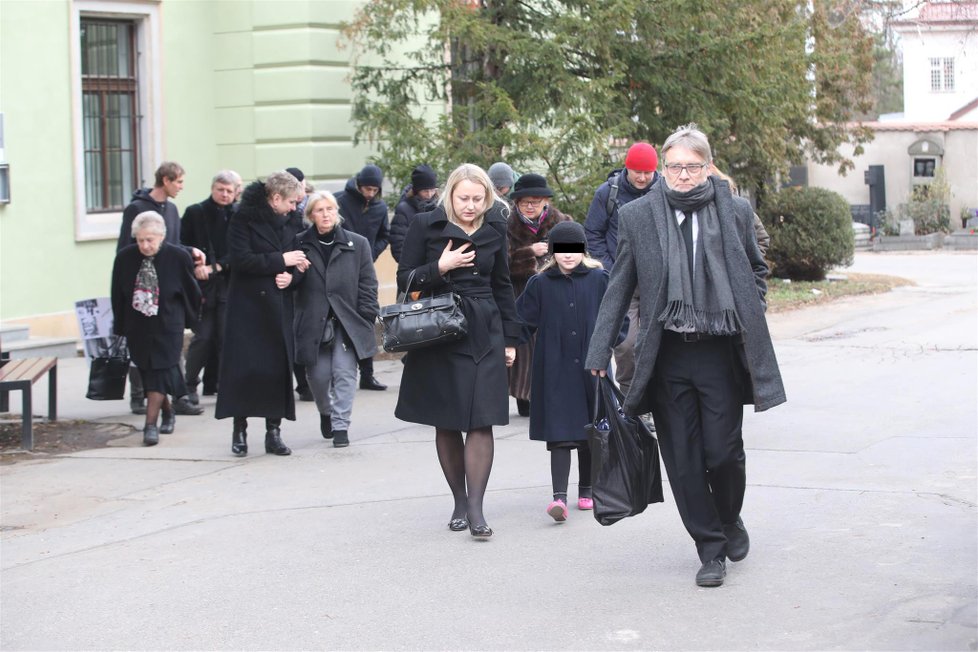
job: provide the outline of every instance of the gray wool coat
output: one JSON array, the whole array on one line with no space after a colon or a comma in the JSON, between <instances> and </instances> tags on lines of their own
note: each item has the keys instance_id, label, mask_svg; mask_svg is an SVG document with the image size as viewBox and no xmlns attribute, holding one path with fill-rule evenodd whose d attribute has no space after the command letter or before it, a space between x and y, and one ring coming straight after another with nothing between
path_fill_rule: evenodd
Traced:
<instances>
[{"instance_id":1,"label":"gray wool coat","mask_svg":"<svg viewBox=\"0 0 978 652\"><path fill-rule=\"evenodd\" d=\"M620 325L637 286L640 298L641 328L635 349L635 374L623 407L628 415L644 414L652 409L645 393L654 371L663 331L662 324L658 319L667 304L667 219L676 219L665 198L665 183L657 184L643 197L620 208L618 249L608 288L601 305L585 364L586 369L607 369ZM743 326L738 347L743 376L744 404L753 404L759 413L786 401L785 392L765 316L766 279L768 268L758 247L753 229L753 211L748 201L732 195L726 182L714 178L716 208L720 219L723 252L736 309Z\"/></svg>"}]
</instances>

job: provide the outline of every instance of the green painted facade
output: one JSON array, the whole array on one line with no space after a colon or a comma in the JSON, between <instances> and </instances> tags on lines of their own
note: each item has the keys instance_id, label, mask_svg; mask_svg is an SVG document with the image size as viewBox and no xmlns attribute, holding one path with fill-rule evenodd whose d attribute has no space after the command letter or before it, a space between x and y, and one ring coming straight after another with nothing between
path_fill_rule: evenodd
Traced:
<instances>
[{"instance_id":1,"label":"green painted facade","mask_svg":"<svg viewBox=\"0 0 978 652\"><path fill-rule=\"evenodd\" d=\"M157 12L138 27L153 46L140 49L145 67L158 77L146 147L158 143L154 162L140 169L143 185L151 185L154 168L162 160L178 160L187 170L184 190L175 202L180 210L208 196L211 176L220 168L236 169L246 181L288 166L301 167L312 181L335 189L363 165L371 150L353 146L350 118L350 50L338 44L340 22L351 19L359 3L327 0L177 0L114 2L107 0L0 0L0 111L4 116L4 147L1 161L10 164L11 204L0 204L0 321L60 321L73 325L73 301L107 294L119 217L86 218L78 207L79 192L84 199L75 152L80 138L73 114L80 101L80 83L73 79L79 15L133 9ZM96 226L83 233L76 223L87 220Z\"/></svg>"}]
</instances>

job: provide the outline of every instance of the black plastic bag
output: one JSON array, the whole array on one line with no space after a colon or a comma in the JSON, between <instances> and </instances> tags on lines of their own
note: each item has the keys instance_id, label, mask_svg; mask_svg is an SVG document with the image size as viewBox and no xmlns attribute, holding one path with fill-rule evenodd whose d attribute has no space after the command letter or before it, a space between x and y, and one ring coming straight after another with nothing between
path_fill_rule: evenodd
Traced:
<instances>
[{"instance_id":1,"label":"black plastic bag","mask_svg":"<svg viewBox=\"0 0 978 652\"><path fill-rule=\"evenodd\" d=\"M602 525L610 525L622 519L643 512L650 503L663 502L662 483L657 440L639 418L626 416L621 409L624 398L620 390L609 377L599 377L597 385L593 420L586 428L592 456L592 485L595 519Z\"/></svg>"},{"instance_id":2,"label":"black plastic bag","mask_svg":"<svg viewBox=\"0 0 978 652\"><path fill-rule=\"evenodd\" d=\"M91 362L88 389L85 397L92 400L120 400L124 398L125 386L130 364L125 338L118 338L116 342L102 355L95 356Z\"/></svg>"}]
</instances>

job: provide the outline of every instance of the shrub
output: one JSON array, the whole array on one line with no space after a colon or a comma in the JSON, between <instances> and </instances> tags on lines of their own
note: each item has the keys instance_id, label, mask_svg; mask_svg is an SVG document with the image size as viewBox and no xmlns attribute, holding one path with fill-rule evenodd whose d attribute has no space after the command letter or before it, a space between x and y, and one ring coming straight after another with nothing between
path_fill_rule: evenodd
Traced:
<instances>
[{"instance_id":1,"label":"shrub","mask_svg":"<svg viewBox=\"0 0 978 652\"><path fill-rule=\"evenodd\" d=\"M840 194L820 188L788 188L770 196L762 209L762 218L771 237L771 244L767 254L774 276L796 280L822 280L829 269L839 265L848 265L852 263L854 248L854 238L849 205Z\"/></svg>"}]
</instances>

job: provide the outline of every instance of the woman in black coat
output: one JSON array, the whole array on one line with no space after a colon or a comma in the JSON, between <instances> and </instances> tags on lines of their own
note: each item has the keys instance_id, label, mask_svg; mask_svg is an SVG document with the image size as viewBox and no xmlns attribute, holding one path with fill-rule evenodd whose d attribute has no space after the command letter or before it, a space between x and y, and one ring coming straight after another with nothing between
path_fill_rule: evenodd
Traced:
<instances>
[{"instance_id":1,"label":"woman in black coat","mask_svg":"<svg viewBox=\"0 0 978 652\"><path fill-rule=\"evenodd\" d=\"M244 190L239 208L231 220L228 232L230 283L228 292L227 323L222 353L216 418L233 417L232 453L237 456L247 455L247 416L264 417L266 422L265 451L277 455L288 455L292 452L280 439L281 418L296 419L291 374L294 347L291 321L284 290L292 281L291 268L303 270L310 264L301 250L283 251L282 230L287 215L304 195L302 184L290 173L282 171L269 175L264 182L255 181Z\"/></svg>"},{"instance_id":2,"label":"woman in black coat","mask_svg":"<svg viewBox=\"0 0 978 652\"><path fill-rule=\"evenodd\" d=\"M364 237L341 228L337 202L330 192L311 194L305 209L306 218L314 224L296 237L294 247L303 251L312 265L304 272L295 272L292 281L294 304L295 361L303 366L320 414L321 435L333 441L334 448L349 446L348 431L356 387L358 359L373 357L377 350L374 324L379 313L378 284L369 243Z\"/></svg>"},{"instance_id":3,"label":"woman in black coat","mask_svg":"<svg viewBox=\"0 0 978 652\"><path fill-rule=\"evenodd\" d=\"M483 513L483 499L492 465L493 447L492 426L509 423L507 367L514 363L521 325L517 315L508 266L505 205L496 198L489 176L476 165L464 164L449 176L440 206L433 212L418 215L408 231L397 274L399 289L438 294L453 291L459 295L468 326L468 335L459 341L411 351L406 356L395 415L401 420L435 426L438 457L456 502L449 527L456 532L468 528L474 537L492 536ZM412 272L415 276L410 289L406 286ZM463 444L462 431L468 432Z\"/></svg>"},{"instance_id":4,"label":"woman in black coat","mask_svg":"<svg viewBox=\"0 0 978 652\"><path fill-rule=\"evenodd\" d=\"M132 236L137 242L120 250L113 265L111 292L115 334L126 337L131 358L141 373L147 398L147 407L143 438L146 445L157 445L159 433L168 434L174 432L175 414L169 396L178 397L188 394L180 366L184 329L196 326L201 304L201 294L193 273L193 261L185 249L163 242L167 229L162 217L154 211L146 211L136 216L132 224ZM162 423L157 428L157 419L162 409Z\"/></svg>"}]
</instances>

